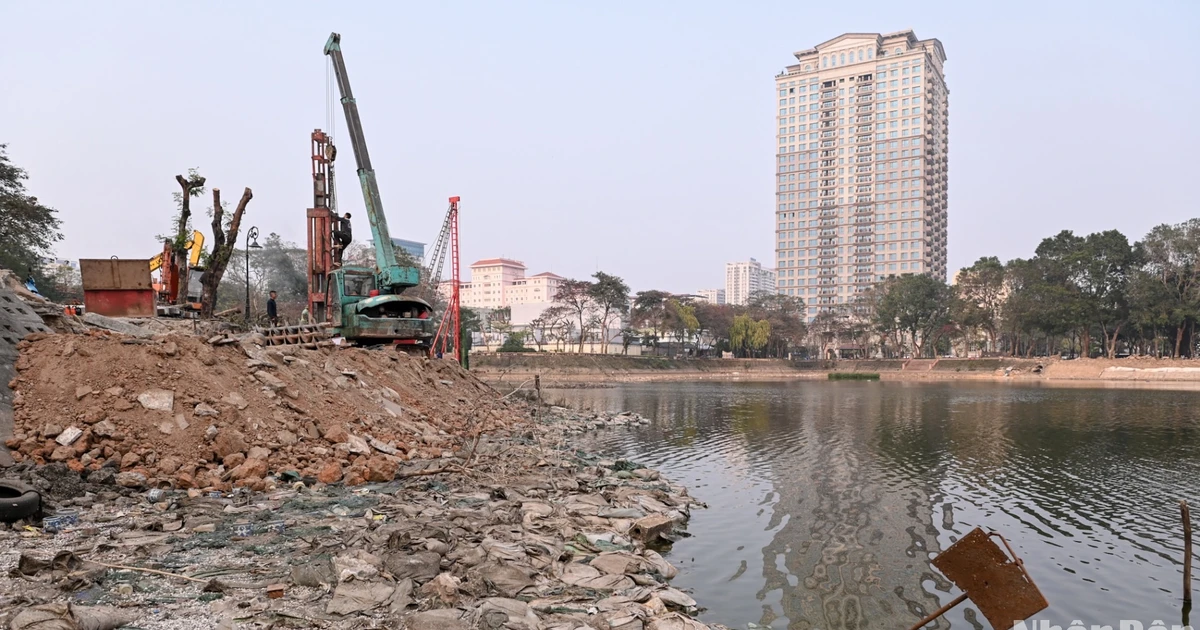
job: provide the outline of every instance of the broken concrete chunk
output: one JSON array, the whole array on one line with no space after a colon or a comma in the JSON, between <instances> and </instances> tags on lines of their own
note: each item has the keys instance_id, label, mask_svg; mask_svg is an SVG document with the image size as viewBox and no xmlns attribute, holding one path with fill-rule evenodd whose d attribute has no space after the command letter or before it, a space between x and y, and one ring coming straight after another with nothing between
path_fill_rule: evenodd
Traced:
<instances>
[{"instance_id":1,"label":"broken concrete chunk","mask_svg":"<svg viewBox=\"0 0 1200 630\"><path fill-rule=\"evenodd\" d=\"M207 403L201 402L196 405L194 409L194 415L198 417L208 417L217 416L221 413L216 408Z\"/></svg>"},{"instance_id":2,"label":"broken concrete chunk","mask_svg":"<svg viewBox=\"0 0 1200 630\"><path fill-rule=\"evenodd\" d=\"M369 437L368 442L370 446L379 451L391 455L395 455L399 452L397 448L388 443L385 443L373 437Z\"/></svg>"},{"instance_id":3,"label":"broken concrete chunk","mask_svg":"<svg viewBox=\"0 0 1200 630\"><path fill-rule=\"evenodd\" d=\"M148 481L146 476L142 473L129 471L117 474L115 478L115 483L120 486L128 488L140 488L145 487Z\"/></svg>"},{"instance_id":4,"label":"broken concrete chunk","mask_svg":"<svg viewBox=\"0 0 1200 630\"><path fill-rule=\"evenodd\" d=\"M86 385L82 385L75 388L75 396L76 400L81 400L85 397L93 393L93 389L89 386Z\"/></svg>"},{"instance_id":5,"label":"broken concrete chunk","mask_svg":"<svg viewBox=\"0 0 1200 630\"><path fill-rule=\"evenodd\" d=\"M357 454L369 454L373 451L366 440L356 435L348 434L345 442L348 446L349 452Z\"/></svg>"},{"instance_id":6,"label":"broken concrete chunk","mask_svg":"<svg viewBox=\"0 0 1200 630\"><path fill-rule=\"evenodd\" d=\"M57 438L54 439L60 446L69 446L72 444L82 435L83 431L76 427L70 426L58 434Z\"/></svg>"},{"instance_id":7,"label":"broken concrete chunk","mask_svg":"<svg viewBox=\"0 0 1200 630\"><path fill-rule=\"evenodd\" d=\"M238 409L239 410L243 410L247 408L249 403L239 392L230 392L220 400L222 402Z\"/></svg>"},{"instance_id":8,"label":"broken concrete chunk","mask_svg":"<svg viewBox=\"0 0 1200 630\"><path fill-rule=\"evenodd\" d=\"M166 435L169 435L173 433L177 427L176 423L172 420L168 421L164 421L159 424L158 428L160 432Z\"/></svg>"},{"instance_id":9,"label":"broken concrete chunk","mask_svg":"<svg viewBox=\"0 0 1200 630\"><path fill-rule=\"evenodd\" d=\"M107 420L103 420L91 426L93 435L100 437L113 437L117 432L116 426Z\"/></svg>"},{"instance_id":10,"label":"broken concrete chunk","mask_svg":"<svg viewBox=\"0 0 1200 630\"><path fill-rule=\"evenodd\" d=\"M137 397L138 401L146 410L171 412L173 410L174 396L174 392L170 390L156 389L152 389L144 392Z\"/></svg>"},{"instance_id":11,"label":"broken concrete chunk","mask_svg":"<svg viewBox=\"0 0 1200 630\"><path fill-rule=\"evenodd\" d=\"M230 454L237 452L245 452L248 447L245 437L240 431L229 429L219 431L213 441L213 449L220 459Z\"/></svg>"},{"instance_id":12,"label":"broken concrete chunk","mask_svg":"<svg viewBox=\"0 0 1200 630\"><path fill-rule=\"evenodd\" d=\"M654 540L664 534L668 534L672 530L673 522L668 516L660 514L656 514L637 520L629 530L629 535L644 542Z\"/></svg>"},{"instance_id":13,"label":"broken concrete chunk","mask_svg":"<svg viewBox=\"0 0 1200 630\"><path fill-rule=\"evenodd\" d=\"M278 391L286 388L286 383L274 375L262 370L260 370L253 373L253 376L262 384L272 390Z\"/></svg>"}]
</instances>

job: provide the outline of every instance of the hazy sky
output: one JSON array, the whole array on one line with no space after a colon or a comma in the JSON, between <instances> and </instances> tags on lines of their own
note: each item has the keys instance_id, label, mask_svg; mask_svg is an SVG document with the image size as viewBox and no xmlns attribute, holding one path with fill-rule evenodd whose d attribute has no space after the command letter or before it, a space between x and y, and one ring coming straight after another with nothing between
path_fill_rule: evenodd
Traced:
<instances>
[{"instance_id":1,"label":"hazy sky","mask_svg":"<svg viewBox=\"0 0 1200 630\"><path fill-rule=\"evenodd\" d=\"M524 260L532 273L548 270L579 278L600 269L625 277L635 289L659 288L681 292L723 285L724 263L754 257L768 264L773 258L774 77L799 51L848 31L889 32L909 28L945 44L950 104L949 268L958 269L982 255L1027 256L1042 237L1066 228L1081 232L1117 228L1136 240L1155 224L1200 216L1190 185L1196 178L1200 76L1195 53L1200 16L1197 2L869 2L252 2L1 2L6 45L0 55L0 136L12 160L29 171L31 192L60 211L66 237L57 254L64 257L149 257L161 249L154 236L169 231L175 175L195 166L233 203L245 185L255 190L245 222L303 243L305 209L312 204L308 134L327 125L325 40L331 31L339 31L393 236L433 242L451 195L462 196L462 262L499 255ZM339 141L342 209L354 213L358 238L368 233L341 110L334 112Z\"/></svg>"}]
</instances>

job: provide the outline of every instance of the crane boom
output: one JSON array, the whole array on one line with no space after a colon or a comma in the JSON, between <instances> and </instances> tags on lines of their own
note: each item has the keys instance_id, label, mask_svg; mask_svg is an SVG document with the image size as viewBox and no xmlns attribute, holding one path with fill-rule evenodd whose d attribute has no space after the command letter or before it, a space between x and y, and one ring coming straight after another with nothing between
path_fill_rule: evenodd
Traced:
<instances>
[{"instance_id":1,"label":"crane boom","mask_svg":"<svg viewBox=\"0 0 1200 630\"><path fill-rule=\"evenodd\" d=\"M453 202L446 215L427 268L429 272L429 280L428 284L431 290L436 292L441 279L446 255L446 248L450 234L450 227L452 215L457 210Z\"/></svg>"},{"instance_id":2,"label":"crane boom","mask_svg":"<svg viewBox=\"0 0 1200 630\"><path fill-rule=\"evenodd\" d=\"M331 58L340 94L352 147L356 161L357 171L372 232L376 261L377 284L388 293L397 294L416 284L412 277L416 271L397 264L376 178L367 147L357 104L352 92L340 45L340 34L332 32L324 48L324 53Z\"/></svg>"}]
</instances>

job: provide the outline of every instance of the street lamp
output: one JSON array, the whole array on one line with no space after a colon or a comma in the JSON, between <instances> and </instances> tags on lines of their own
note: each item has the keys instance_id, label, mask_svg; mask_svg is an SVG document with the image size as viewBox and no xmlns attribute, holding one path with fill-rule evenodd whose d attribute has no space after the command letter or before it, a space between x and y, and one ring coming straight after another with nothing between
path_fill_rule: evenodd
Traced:
<instances>
[{"instance_id":1,"label":"street lamp","mask_svg":"<svg viewBox=\"0 0 1200 630\"><path fill-rule=\"evenodd\" d=\"M251 319L250 287L250 249L261 249L261 247L257 242L259 231L257 227L251 227L247 233L246 241L245 258L246 263L245 272L245 317L248 329L249 328Z\"/></svg>"}]
</instances>

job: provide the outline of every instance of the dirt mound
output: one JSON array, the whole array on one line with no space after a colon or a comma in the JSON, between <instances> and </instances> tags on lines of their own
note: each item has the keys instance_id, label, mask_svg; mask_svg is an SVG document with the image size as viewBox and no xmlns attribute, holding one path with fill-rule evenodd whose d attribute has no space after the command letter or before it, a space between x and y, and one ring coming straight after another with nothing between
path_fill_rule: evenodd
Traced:
<instances>
[{"instance_id":1,"label":"dirt mound","mask_svg":"<svg viewBox=\"0 0 1200 630\"><path fill-rule=\"evenodd\" d=\"M288 347L264 348L251 340L213 345L190 335L165 335L146 340L97 332L89 335L30 335L21 344L13 383L15 434L7 443L18 461L61 461L77 471L89 471L89 479L111 480L124 486L155 485L227 489L231 484L264 489L267 477L293 474L349 483L389 480L404 460L440 458L462 447L481 432L501 430L522 423L523 412L455 364L389 352L350 348L311 350Z\"/></svg>"}]
</instances>

